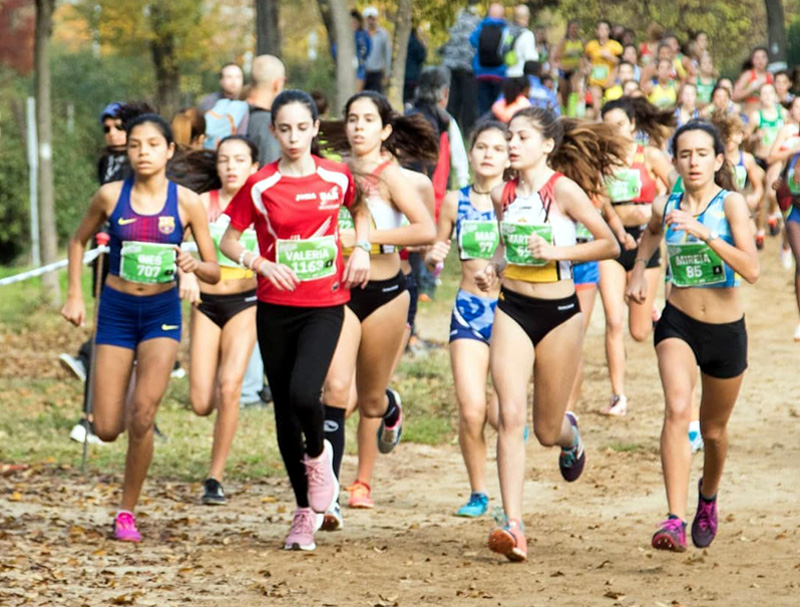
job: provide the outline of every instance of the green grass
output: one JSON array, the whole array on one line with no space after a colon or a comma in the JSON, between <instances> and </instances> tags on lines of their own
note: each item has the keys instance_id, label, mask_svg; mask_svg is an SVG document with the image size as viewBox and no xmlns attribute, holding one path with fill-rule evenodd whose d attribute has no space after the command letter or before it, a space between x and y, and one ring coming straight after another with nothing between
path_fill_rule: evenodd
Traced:
<instances>
[{"instance_id":1,"label":"green grass","mask_svg":"<svg viewBox=\"0 0 800 607\"><path fill-rule=\"evenodd\" d=\"M5 371L0 361L0 461L29 464L55 463L76 468L80 466L82 446L67 439L69 432L79 417L82 399L82 384L72 379L55 378L54 361L60 343L77 341L71 331L76 331L61 318L59 312L44 303L39 279L0 288L0 347L4 336L14 336L14 343L32 352L33 359L24 365L45 364L48 372L39 374L35 367L26 366L20 373ZM401 363L393 385L402 395L405 414L404 441L433 445L451 442L457 427L457 413L447 350L440 347L421 357L406 356ZM189 410L188 379L172 380L157 415L158 426L168 437L166 442L156 439L151 475L158 478L190 481L202 479L207 472L211 448L214 416L199 418ZM240 423L226 470L227 477L241 481L284 474L275 436L273 410L268 409L248 409L241 412ZM437 326L447 323L460 276L458 262L452 254L441 277L442 283L435 301L420 306L419 320ZM122 474L127 440L123 435L115 443L89 447L89 467L92 472ZM92 319L91 271L85 270L83 283L88 319ZM354 451L357 415L348 421L348 443L350 453ZM66 272L60 272L62 295L66 295ZM15 274L19 269L2 268L0 276ZM181 357L186 361L184 341Z\"/></svg>"}]
</instances>

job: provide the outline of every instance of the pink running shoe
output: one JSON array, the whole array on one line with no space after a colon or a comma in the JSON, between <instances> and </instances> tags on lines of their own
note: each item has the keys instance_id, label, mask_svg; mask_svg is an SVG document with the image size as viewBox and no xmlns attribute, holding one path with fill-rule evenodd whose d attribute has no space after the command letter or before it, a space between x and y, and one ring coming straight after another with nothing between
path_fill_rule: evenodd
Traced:
<instances>
[{"instance_id":1,"label":"pink running shoe","mask_svg":"<svg viewBox=\"0 0 800 607\"><path fill-rule=\"evenodd\" d=\"M295 550L312 551L316 548L314 536L316 531L320 526L323 516L315 512L310 508L297 508L295 511L289 534L286 538L284 548L287 550Z\"/></svg>"},{"instance_id":2,"label":"pink running shoe","mask_svg":"<svg viewBox=\"0 0 800 607\"><path fill-rule=\"evenodd\" d=\"M332 467L332 446L329 441L325 440L322 454L315 458L310 458L306 454L302 460L305 465L308 485L308 497L310 508L315 512L323 514L329 509L338 498L339 490L339 484Z\"/></svg>"},{"instance_id":3,"label":"pink running shoe","mask_svg":"<svg viewBox=\"0 0 800 607\"><path fill-rule=\"evenodd\" d=\"M660 528L654 535L651 542L652 548L677 552L682 552L686 551L686 523L676 516L671 516L668 519L662 522Z\"/></svg>"},{"instance_id":4,"label":"pink running shoe","mask_svg":"<svg viewBox=\"0 0 800 607\"><path fill-rule=\"evenodd\" d=\"M121 511L117 513L114 522L114 538L119 541L134 542L139 542L143 539L137 529L134 515L128 511Z\"/></svg>"},{"instance_id":5,"label":"pink running shoe","mask_svg":"<svg viewBox=\"0 0 800 607\"><path fill-rule=\"evenodd\" d=\"M490 550L504 556L512 562L521 562L527 560L527 545L523 527L520 521L514 520L509 520L507 524L503 526L499 526L490 533L488 544Z\"/></svg>"}]
</instances>

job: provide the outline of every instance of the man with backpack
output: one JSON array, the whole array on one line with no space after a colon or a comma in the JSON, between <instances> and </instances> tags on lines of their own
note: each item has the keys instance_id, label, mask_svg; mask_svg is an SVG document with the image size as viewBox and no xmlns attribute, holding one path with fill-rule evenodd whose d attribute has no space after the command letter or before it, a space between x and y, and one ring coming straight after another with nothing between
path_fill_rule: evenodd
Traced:
<instances>
[{"instance_id":1,"label":"man with backpack","mask_svg":"<svg viewBox=\"0 0 800 607\"><path fill-rule=\"evenodd\" d=\"M490 111L492 105L500 95L503 81L506 75L505 55L506 51L506 39L509 33L506 21L504 17L504 8L502 4L494 3L489 6L488 14L479 24L470 37L469 42L476 50L473 62L473 70L477 81L478 111L479 116L483 115Z\"/></svg>"},{"instance_id":2,"label":"man with backpack","mask_svg":"<svg viewBox=\"0 0 800 607\"><path fill-rule=\"evenodd\" d=\"M270 129L272 122L271 106L275 98L283 89L286 77L284 65L280 59L271 55L259 55L253 61L251 76L251 88L248 98L250 116L246 136L257 145L259 150L258 163L262 167L280 158L280 146Z\"/></svg>"},{"instance_id":3,"label":"man with backpack","mask_svg":"<svg viewBox=\"0 0 800 607\"><path fill-rule=\"evenodd\" d=\"M514 8L514 23L509 26L509 34L506 41L507 51L505 55L505 61L507 68L506 77L519 77L524 75L524 66L527 61L537 61L539 57L533 32L529 29L530 19L530 8L523 3Z\"/></svg>"},{"instance_id":4,"label":"man with backpack","mask_svg":"<svg viewBox=\"0 0 800 607\"><path fill-rule=\"evenodd\" d=\"M211 94L202 99L198 108L205 118L206 124L206 136L204 148L215 150L220 140L229 135L247 133L249 114L249 105L240 99L242 93L244 76L242 68L237 63L228 63L221 68L220 75L220 91Z\"/></svg>"}]
</instances>

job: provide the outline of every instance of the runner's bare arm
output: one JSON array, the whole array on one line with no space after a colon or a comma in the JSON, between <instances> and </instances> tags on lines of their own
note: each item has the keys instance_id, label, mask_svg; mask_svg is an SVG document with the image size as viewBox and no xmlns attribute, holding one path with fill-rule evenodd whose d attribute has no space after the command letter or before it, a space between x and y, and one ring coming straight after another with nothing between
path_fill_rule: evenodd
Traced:
<instances>
[{"instance_id":1,"label":"runner's bare arm","mask_svg":"<svg viewBox=\"0 0 800 607\"><path fill-rule=\"evenodd\" d=\"M648 294L648 285L645 275L647 262L658 248L663 235L663 214L669 196L660 196L653 202L652 215L650 220L642 235L638 248L637 256L628 283L625 295L626 299L630 299L637 303L642 303L646 301Z\"/></svg>"},{"instance_id":2,"label":"runner's bare arm","mask_svg":"<svg viewBox=\"0 0 800 607\"><path fill-rule=\"evenodd\" d=\"M435 268L438 263L442 263L449 253L450 247L450 241L457 219L458 191L451 191L444 198L440 212L436 238L434 244L428 252L425 259L425 263L431 268Z\"/></svg>"},{"instance_id":3,"label":"runner's bare arm","mask_svg":"<svg viewBox=\"0 0 800 607\"><path fill-rule=\"evenodd\" d=\"M355 247L349 257L343 275L343 281L347 287L351 288L355 286L366 287L369 280L370 270L370 253L359 247ZM364 241L369 242L371 237L370 230L370 213L367 204L360 204L349 208L353 221L356 242Z\"/></svg>"},{"instance_id":4,"label":"runner's bare arm","mask_svg":"<svg viewBox=\"0 0 800 607\"><path fill-rule=\"evenodd\" d=\"M195 273L200 280L209 284L216 284L220 278L220 271L216 257L214 244L209 231L206 211L198 195L186 188L180 187L179 192L179 201L180 207L187 217L186 223L191 230L202 261L198 261L195 257L177 247L177 264L182 271Z\"/></svg>"},{"instance_id":5,"label":"runner's bare arm","mask_svg":"<svg viewBox=\"0 0 800 607\"><path fill-rule=\"evenodd\" d=\"M502 183L491 190L491 197L497 219L500 236L498 245L491 260L484 268L476 273L474 278L477 286L484 291L488 291L492 289L495 284L500 278L506 266L505 255L505 245L503 240L501 227L504 211L502 199L502 194L506 183Z\"/></svg>"},{"instance_id":6,"label":"runner's bare arm","mask_svg":"<svg viewBox=\"0 0 800 607\"><path fill-rule=\"evenodd\" d=\"M416 188L411 188L402 168L398 165L390 165L384 171L382 176L388 188L392 203L407 217L410 225L392 229L375 231L372 235L372 241L377 244L396 245L427 245L433 242L436 235L436 228L432 217Z\"/></svg>"}]
</instances>

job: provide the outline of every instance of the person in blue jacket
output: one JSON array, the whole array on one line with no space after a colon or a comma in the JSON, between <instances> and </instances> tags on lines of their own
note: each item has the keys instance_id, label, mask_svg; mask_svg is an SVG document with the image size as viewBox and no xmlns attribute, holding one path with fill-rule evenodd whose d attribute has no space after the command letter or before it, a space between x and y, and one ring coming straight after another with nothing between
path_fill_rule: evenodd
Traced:
<instances>
[{"instance_id":1,"label":"person in blue jacket","mask_svg":"<svg viewBox=\"0 0 800 607\"><path fill-rule=\"evenodd\" d=\"M470 37L469 42L476 50L473 62L473 70L477 81L478 115L483 115L490 111L492 105L500 95L503 81L506 75L505 54L505 42L507 35L507 23L504 16L504 8L502 4L494 3L489 6L488 14L479 24Z\"/></svg>"}]
</instances>

